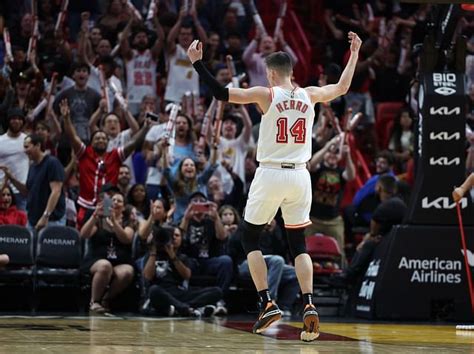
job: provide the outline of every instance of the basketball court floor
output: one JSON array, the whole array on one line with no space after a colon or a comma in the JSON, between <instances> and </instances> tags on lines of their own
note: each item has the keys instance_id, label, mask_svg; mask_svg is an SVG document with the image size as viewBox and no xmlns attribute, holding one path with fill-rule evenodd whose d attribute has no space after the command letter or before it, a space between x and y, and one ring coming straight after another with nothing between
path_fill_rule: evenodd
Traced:
<instances>
[{"instance_id":1,"label":"basketball court floor","mask_svg":"<svg viewBox=\"0 0 474 354\"><path fill-rule=\"evenodd\" d=\"M456 331L455 325L419 325L356 323L335 323L322 320L320 337L317 341L306 343L299 341L299 332L300 322L282 321L267 330L264 335L255 335L251 333L252 322L250 318L244 320L222 319L199 320L133 317L116 317L0 316L0 353L181 353L351 353L467 353L474 352L474 331Z\"/></svg>"}]
</instances>

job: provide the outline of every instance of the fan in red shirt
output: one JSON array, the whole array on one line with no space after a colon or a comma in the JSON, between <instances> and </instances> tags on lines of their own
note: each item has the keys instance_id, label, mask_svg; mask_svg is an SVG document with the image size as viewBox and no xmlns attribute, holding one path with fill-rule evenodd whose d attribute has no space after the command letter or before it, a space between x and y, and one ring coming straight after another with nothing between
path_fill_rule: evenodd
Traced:
<instances>
[{"instance_id":1,"label":"fan in red shirt","mask_svg":"<svg viewBox=\"0 0 474 354\"><path fill-rule=\"evenodd\" d=\"M16 208L14 197L12 191L8 185L4 185L1 191L0 198L0 225L16 225L25 226L27 222L27 216L25 212Z\"/></svg>"},{"instance_id":2,"label":"fan in red shirt","mask_svg":"<svg viewBox=\"0 0 474 354\"><path fill-rule=\"evenodd\" d=\"M79 187L80 191L78 200L79 208L77 216L77 221L79 228L82 226L87 209L94 210L98 200L100 191L102 186L107 183L115 185L117 184L119 169L123 162L135 149L140 142L143 141L150 125L150 120L147 120L141 129L127 145L107 152L108 137L104 131L100 130L95 131L91 138L91 142L88 147L83 143L77 134L70 118L69 104L65 99L60 102L60 111L64 121L64 130L71 143L72 147L77 158L80 176L79 181Z\"/></svg>"},{"instance_id":3,"label":"fan in red shirt","mask_svg":"<svg viewBox=\"0 0 474 354\"><path fill-rule=\"evenodd\" d=\"M27 216L25 212L16 208L15 202L14 195L10 187L5 183L0 191L0 225L16 225L25 226L27 222ZM4 268L8 264L10 260L8 254L0 254L0 269Z\"/></svg>"}]
</instances>

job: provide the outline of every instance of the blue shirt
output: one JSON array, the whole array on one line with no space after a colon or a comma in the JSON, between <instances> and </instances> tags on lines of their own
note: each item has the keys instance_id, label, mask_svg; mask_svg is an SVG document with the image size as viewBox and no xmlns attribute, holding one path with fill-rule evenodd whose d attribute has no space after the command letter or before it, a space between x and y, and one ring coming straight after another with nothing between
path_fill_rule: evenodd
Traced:
<instances>
[{"instance_id":1,"label":"blue shirt","mask_svg":"<svg viewBox=\"0 0 474 354\"><path fill-rule=\"evenodd\" d=\"M29 169L26 184L28 190L27 205L28 222L33 226L36 224L46 210L48 200L51 193L50 182L64 182L65 178L64 168L56 157L45 155L43 159L37 164L33 163ZM54 221L60 220L65 215L65 198L64 193L61 189L61 194L55 208L50 215L49 220Z\"/></svg>"}]
</instances>

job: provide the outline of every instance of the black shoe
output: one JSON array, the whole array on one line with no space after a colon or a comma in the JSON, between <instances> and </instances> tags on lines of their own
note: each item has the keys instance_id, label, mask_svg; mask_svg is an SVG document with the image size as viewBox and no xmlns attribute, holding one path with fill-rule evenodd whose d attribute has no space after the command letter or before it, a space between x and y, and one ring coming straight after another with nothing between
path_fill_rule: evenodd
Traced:
<instances>
[{"instance_id":1,"label":"black shoe","mask_svg":"<svg viewBox=\"0 0 474 354\"><path fill-rule=\"evenodd\" d=\"M260 333L270 326L274 322L280 320L282 316L281 312L277 305L272 302L268 302L264 305L263 305L257 321L253 327L253 333Z\"/></svg>"},{"instance_id":2,"label":"black shoe","mask_svg":"<svg viewBox=\"0 0 474 354\"><path fill-rule=\"evenodd\" d=\"M202 317L211 317L215 315L216 311L216 306L212 305L206 305L206 306L198 308L197 310L201 313Z\"/></svg>"},{"instance_id":3,"label":"black shoe","mask_svg":"<svg viewBox=\"0 0 474 354\"><path fill-rule=\"evenodd\" d=\"M303 314L303 330L300 335L300 339L303 341L312 341L318 338L320 334L319 329L319 318L318 314L314 305L309 304L305 306Z\"/></svg>"}]
</instances>

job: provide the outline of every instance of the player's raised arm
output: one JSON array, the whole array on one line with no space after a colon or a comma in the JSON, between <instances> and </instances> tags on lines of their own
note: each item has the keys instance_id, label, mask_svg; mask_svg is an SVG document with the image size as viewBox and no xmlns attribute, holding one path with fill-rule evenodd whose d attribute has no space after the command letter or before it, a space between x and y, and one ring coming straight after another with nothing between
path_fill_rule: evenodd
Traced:
<instances>
[{"instance_id":1,"label":"player's raised arm","mask_svg":"<svg viewBox=\"0 0 474 354\"><path fill-rule=\"evenodd\" d=\"M344 94L349 90L354 73L358 58L358 55L361 44L361 40L355 32L349 32L348 35L351 53L349 60L337 84L333 84L320 87L313 86L305 88L310 96L312 103L330 101Z\"/></svg>"},{"instance_id":2,"label":"player's raised arm","mask_svg":"<svg viewBox=\"0 0 474 354\"><path fill-rule=\"evenodd\" d=\"M255 87L247 89L223 87L209 72L202 61L202 43L197 40L194 40L188 49L187 54L195 69L209 88L214 97L218 100L234 103L241 104L255 103L259 105L263 112L267 111L270 104L270 92L268 88L262 87Z\"/></svg>"}]
</instances>

